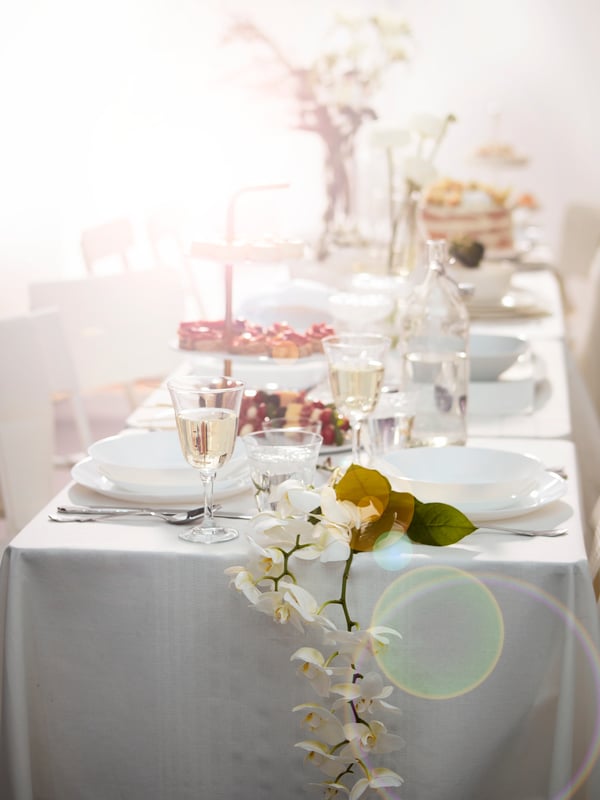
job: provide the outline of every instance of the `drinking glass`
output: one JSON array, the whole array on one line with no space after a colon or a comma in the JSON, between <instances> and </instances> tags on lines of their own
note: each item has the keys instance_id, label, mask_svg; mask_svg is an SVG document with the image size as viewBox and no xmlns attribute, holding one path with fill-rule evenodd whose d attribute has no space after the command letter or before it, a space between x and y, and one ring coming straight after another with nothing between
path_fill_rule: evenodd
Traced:
<instances>
[{"instance_id":1,"label":"drinking glass","mask_svg":"<svg viewBox=\"0 0 600 800\"><path fill-rule=\"evenodd\" d=\"M393 451L411 446L411 437L417 406L418 393L412 387L401 384L389 384L382 387L379 401L368 420L368 448L373 459Z\"/></svg>"},{"instance_id":2,"label":"drinking glass","mask_svg":"<svg viewBox=\"0 0 600 800\"><path fill-rule=\"evenodd\" d=\"M210 543L226 541L237 537L238 532L233 528L216 525L213 518L213 492L215 476L219 468L229 461L235 446L241 402L245 386L243 382L227 377L186 376L168 381L167 385L173 402L180 443L184 456L190 465L199 471L204 490L204 515L200 525L180 533L180 538L192 542Z\"/></svg>"},{"instance_id":3,"label":"drinking glass","mask_svg":"<svg viewBox=\"0 0 600 800\"><path fill-rule=\"evenodd\" d=\"M276 505L271 496L274 489L286 480L295 479L302 481L306 485L312 485L314 481L318 456L323 439L321 435L298 427L290 427L254 432L241 437L247 451L257 507L261 511L273 509Z\"/></svg>"},{"instance_id":4,"label":"drinking glass","mask_svg":"<svg viewBox=\"0 0 600 800\"><path fill-rule=\"evenodd\" d=\"M358 334L346 333L323 339L323 345L329 368L329 379L334 402L338 410L348 418L352 432L352 461L360 465L361 451L360 433L362 424L366 420L377 404L384 378L385 360L390 344L390 338L377 334Z\"/></svg>"}]
</instances>

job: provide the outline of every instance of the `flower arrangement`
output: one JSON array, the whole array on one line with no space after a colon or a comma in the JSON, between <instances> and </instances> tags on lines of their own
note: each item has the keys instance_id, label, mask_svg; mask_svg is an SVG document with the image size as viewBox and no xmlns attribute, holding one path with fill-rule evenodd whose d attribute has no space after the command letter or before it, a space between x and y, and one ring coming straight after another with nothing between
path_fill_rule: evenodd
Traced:
<instances>
[{"instance_id":1,"label":"flower arrangement","mask_svg":"<svg viewBox=\"0 0 600 800\"><path fill-rule=\"evenodd\" d=\"M434 161L450 124L456 120L451 113L442 118L429 114L419 114L412 117L407 128L377 122L373 123L370 136L372 147L385 150L388 182L388 207L390 234L387 251L387 268L390 273L398 269L409 271L415 266L418 258L419 235L418 228L419 224L418 215L420 195L424 187L433 182L437 176ZM397 151L409 148L409 154L398 160Z\"/></svg>"},{"instance_id":2,"label":"flower arrangement","mask_svg":"<svg viewBox=\"0 0 600 800\"><path fill-rule=\"evenodd\" d=\"M312 62L306 65L295 65L276 43L252 22L246 20L235 22L224 37L227 42L238 40L257 44L269 54L273 80L265 87L271 92L283 92L294 98L296 108L292 127L317 134L322 140L325 152L326 190L326 205L323 215L323 227L317 249L318 257L325 257L332 243L346 244L357 232L348 229L346 224L353 211L352 173L356 136L364 121L376 119L377 114L372 105L373 95L381 88L384 76L392 65L408 60L407 46L410 40L410 28L404 18L390 12L360 16L338 13L326 35L322 50Z\"/></svg>"},{"instance_id":3,"label":"flower arrangement","mask_svg":"<svg viewBox=\"0 0 600 800\"><path fill-rule=\"evenodd\" d=\"M416 543L448 546L477 529L459 510L442 503L423 504L410 494L392 490L389 480L377 471L354 464L343 474L335 471L326 485L317 490L291 480L279 486L276 510L259 513L251 523L253 535L249 538L252 554L248 565L227 568L235 587L255 609L271 617L277 624L290 624L300 633L318 633L322 647L301 646L290 657L299 663L299 674L308 681L318 699L295 707L310 735L295 745L306 752L306 760L326 776L321 785L327 799L343 793L356 800L369 789L401 786L402 776L389 768L372 766L375 757L398 750L403 744L399 735L392 732L378 716L398 711L388 700L393 691L372 662L393 637L401 637L401 633L384 625L363 629L353 613L349 592L351 567L356 554L372 551L391 537L407 536ZM294 569L298 561L343 562L339 594L320 601L296 580Z\"/></svg>"}]
</instances>

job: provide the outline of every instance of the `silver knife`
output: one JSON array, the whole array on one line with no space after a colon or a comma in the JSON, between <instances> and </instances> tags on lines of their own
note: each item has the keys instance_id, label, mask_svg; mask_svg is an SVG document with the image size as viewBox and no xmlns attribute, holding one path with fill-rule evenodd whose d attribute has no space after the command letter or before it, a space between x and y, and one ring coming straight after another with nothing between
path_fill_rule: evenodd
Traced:
<instances>
[{"instance_id":1,"label":"silver knife","mask_svg":"<svg viewBox=\"0 0 600 800\"><path fill-rule=\"evenodd\" d=\"M100 515L104 514L125 515L130 515L136 512L143 513L147 513L151 511L169 514L181 513L176 510L168 509L125 507L91 506L57 506L57 512L68 515ZM220 518L248 520L252 519L253 514L232 511L230 512L221 510L221 507L218 505L214 507L214 515ZM198 516L202 516L204 512L204 507L200 507L195 509L185 510L191 517Z\"/></svg>"},{"instance_id":2,"label":"silver knife","mask_svg":"<svg viewBox=\"0 0 600 800\"><path fill-rule=\"evenodd\" d=\"M141 512L146 513L152 511L169 514L170 513L180 513L180 509L169 509L142 507L120 507L98 506L58 506L56 510L60 513L69 514L131 514L134 512ZM204 513L204 507L200 507L194 509L184 510L191 515L200 516ZM221 506L214 506L215 510Z\"/></svg>"}]
</instances>

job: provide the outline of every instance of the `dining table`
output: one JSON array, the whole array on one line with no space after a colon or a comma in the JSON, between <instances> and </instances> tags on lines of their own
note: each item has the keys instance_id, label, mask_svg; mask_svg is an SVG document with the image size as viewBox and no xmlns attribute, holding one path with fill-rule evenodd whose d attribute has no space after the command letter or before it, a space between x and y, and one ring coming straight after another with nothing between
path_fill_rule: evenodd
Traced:
<instances>
[{"instance_id":1,"label":"dining table","mask_svg":"<svg viewBox=\"0 0 600 800\"><path fill-rule=\"evenodd\" d=\"M9 544L0 563L0 796L8 800L101 800L296 799L319 795L320 773L296 744L307 737L293 708L319 700L299 674L292 655L312 638L261 613L233 586L230 570L249 559L251 521L235 520L240 537L208 546L181 541L177 527L159 519L119 518L59 525L48 518L60 505L113 505L116 499L73 479ZM389 728L403 739L401 750L383 755L383 762L402 777L402 787L378 790L388 800L594 800L600 796L600 633L589 555L593 542L581 487L586 467L572 411L568 357L558 282L550 270L535 269L515 276L518 290L541 306L544 313L473 318L473 330L516 333L531 344L531 387L526 399L508 388L504 408L493 407L481 386L480 406L470 416L467 446L527 454L566 476L551 499L541 489L511 513L487 521L531 530L565 528L562 536L524 536L485 527L485 520L459 542L442 548L407 541L399 557L386 559L376 552L359 552L352 561L346 601L365 628L389 624L402 635L396 660L387 674L399 712L385 718ZM339 562L298 562L297 579L316 596L325 596L341 575ZM167 404L163 386L131 415L128 432L159 426ZM217 498L224 511L254 514L254 500L249 482Z\"/></svg>"}]
</instances>

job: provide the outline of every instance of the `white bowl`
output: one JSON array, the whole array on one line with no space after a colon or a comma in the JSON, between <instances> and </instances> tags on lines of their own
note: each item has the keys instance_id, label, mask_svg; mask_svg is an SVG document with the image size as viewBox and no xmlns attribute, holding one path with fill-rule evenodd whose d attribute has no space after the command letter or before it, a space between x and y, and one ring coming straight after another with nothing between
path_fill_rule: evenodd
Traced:
<instances>
[{"instance_id":1,"label":"white bowl","mask_svg":"<svg viewBox=\"0 0 600 800\"><path fill-rule=\"evenodd\" d=\"M483 260L478 267L469 268L457 263L452 264L449 268L450 275L459 283L469 284L473 286L473 294L468 303L475 305L499 303L509 290L511 279L515 271L514 263L507 261L487 261Z\"/></svg>"},{"instance_id":2,"label":"white bowl","mask_svg":"<svg viewBox=\"0 0 600 800\"><path fill-rule=\"evenodd\" d=\"M334 294L329 298L329 306L334 319L356 326L361 327L385 319L394 310L394 298L390 295L386 294L355 291L356 292L342 292Z\"/></svg>"},{"instance_id":3,"label":"white bowl","mask_svg":"<svg viewBox=\"0 0 600 800\"><path fill-rule=\"evenodd\" d=\"M182 453L177 432L169 430L160 431L127 433L106 438L94 443L87 449L102 475L124 488L133 487L197 486L200 492L200 480L197 471L186 462Z\"/></svg>"},{"instance_id":4,"label":"white bowl","mask_svg":"<svg viewBox=\"0 0 600 800\"><path fill-rule=\"evenodd\" d=\"M471 334L469 344L470 366L470 381L496 381L499 376L513 365L519 358L527 352L529 346L527 341L518 337L504 335L480 334Z\"/></svg>"},{"instance_id":5,"label":"white bowl","mask_svg":"<svg viewBox=\"0 0 600 800\"><path fill-rule=\"evenodd\" d=\"M530 490L543 471L543 466L537 457L507 451L484 448L450 446L437 448L420 447L390 452L379 459L378 468L387 475L396 490L409 492L422 502L441 502L451 504L502 501Z\"/></svg>"}]
</instances>

